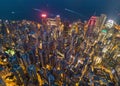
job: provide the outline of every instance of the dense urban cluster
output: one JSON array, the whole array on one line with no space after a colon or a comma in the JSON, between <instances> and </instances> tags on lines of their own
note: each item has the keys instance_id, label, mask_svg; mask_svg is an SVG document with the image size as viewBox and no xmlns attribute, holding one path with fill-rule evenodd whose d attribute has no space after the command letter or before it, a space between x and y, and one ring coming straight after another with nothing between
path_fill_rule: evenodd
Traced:
<instances>
[{"instance_id":1,"label":"dense urban cluster","mask_svg":"<svg viewBox=\"0 0 120 86\"><path fill-rule=\"evenodd\" d=\"M24 20L20 21L0 20L0 86L120 86L120 27L115 21L111 20L107 21L107 16L103 14L100 16L92 16L89 21L82 22L79 20L72 23L68 22L69 21L62 22L59 15L56 16L56 18L42 18L42 23L32 21Z\"/></svg>"}]
</instances>

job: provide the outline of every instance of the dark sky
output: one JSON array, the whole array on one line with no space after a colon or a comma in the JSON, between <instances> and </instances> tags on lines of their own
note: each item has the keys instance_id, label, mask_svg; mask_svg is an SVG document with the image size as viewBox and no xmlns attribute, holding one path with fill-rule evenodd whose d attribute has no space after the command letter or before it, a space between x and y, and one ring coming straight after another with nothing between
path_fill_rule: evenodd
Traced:
<instances>
[{"instance_id":1,"label":"dark sky","mask_svg":"<svg viewBox=\"0 0 120 86\"><path fill-rule=\"evenodd\" d=\"M50 14L56 15L59 14L65 19L67 19L74 20L79 18L82 19L87 19L92 15L94 14L99 15L102 13L104 13L108 15L109 17L114 18L118 18L118 14L120 11L120 0L0 0L0 18L9 19L30 19L35 20L39 18L39 12L32 10L35 8L46 11ZM65 8L72 10L79 13L79 15L65 11ZM13 15L12 12L15 12Z\"/></svg>"}]
</instances>

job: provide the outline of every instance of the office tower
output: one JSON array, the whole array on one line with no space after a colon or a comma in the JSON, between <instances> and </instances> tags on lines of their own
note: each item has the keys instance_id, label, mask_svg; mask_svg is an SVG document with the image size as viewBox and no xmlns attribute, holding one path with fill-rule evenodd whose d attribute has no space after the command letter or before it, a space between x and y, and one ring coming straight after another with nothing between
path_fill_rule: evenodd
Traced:
<instances>
[{"instance_id":1,"label":"office tower","mask_svg":"<svg viewBox=\"0 0 120 86\"><path fill-rule=\"evenodd\" d=\"M15 77L17 81L17 84L21 85L25 85L26 81L25 83L25 77L23 69L18 65L15 64L15 66L14 64L11 70L11 71Z\"/></svg>"},{"instance_id":2,"label":"office tower","mask_svg":"<svg viewBox=\"0 0 120 86\"><path fill-rule=\"evenodd\" d=\"M30 79L32 82L36 82L38 78L37 77L36 67L34 65L30 65L27 67L27 71L29 75Z\"/></svg>"},{"instance_id":3,"label":"office tower","mask_svg":"<svg viewBox=\"0 0 120 86\"><path fill-rule=\"evenodd\" d=\"M86 34L87 37L91 37L93 33L93 30L96 24L97 18L96 16L92 16L88 22L88 28Z\"/></svg>"},{"instance_id":4,"label":"office tower","mask_svg":"<svg viewBox=\"0 0 120 86\"><path fill-rule=\"evenodd\" d=\"M0 86L6 86L6 85L3 79L0 77Z\"/></svg>"},{"instance_id":5,"label":"office tower","mask_svg":"<svg viewBox=\"0 0 120 86\"><path fill-rule=\"evenodd\" d=\"M10 83L7 82L11 82L15 79L9 77L13 76L12 75L12 71L11 73L10 68L6 67L2 67L4 68L0 67L0 86L6 86Z\"/></svg>"},{"instance_id":6,"label":"office tower","mask_svg":"<svg viewBox=\"0 0 120 86\"><path fill-rule=\"evenodd\" d=\"M6 67L0 67L0 76L4 81L6 77L10 75L11 75L11 73L10 68Z\"/></svg>"},{"instance_id":7,"label":"office tower","mask_svg":"<svg viewBox=\"0 0 120 86\"><path fill-rule=\"evenodd\" d=\"M100 25L99 23L100 27L100 31L103 27L103 26L105 23L107 16L105 14L101 14L100 19Z\"/></svg>"},{"instance_id":8,"label":"office tower","mask_svg":"<svg viewBox=\"0 0 120 86\"><path fill-rule=\"evenodd\" d=\"M23 63L26 69L31 63L31 62L28 54L26 53L27 54L23 54L21 57Z\"/></svg>"},{"instance_id":9,"label":"office tower","mask_svg":"<svg viewBox=\"0 0 120 86\"><path fill-rule=\"evenodd\" d=\"M61 20L60 15L56 15L56 18L55 16L57 26L60 26L61 22Z\"/></svg>"},{"instance_id":10,"label":"office tower","mask_svg":"<svg viewBox=\"0 0 120 86\"><path fill-rule=\"evenodd\" d=\"M9 64L12 66L16 64L19 64L16 56L13 56L8 59L9 60Z\"/></svg>"},{"instance_id":11,"label":"office tower","mask_svg":"<svg viewBox=\"0 0 120 86\"><path fill-rule=\"evenodd\" d=\"M36 62L36 57L35 52L36 52L33 48L32 50L28 52L29 57L31 64L35 64Z\"/></svg>"},{"instance_id":12,"label":"office tower","mask_svg":"<svg viewBox=\"0 0 120 86\"><path fill-rule=\"evenodd\" d=\"M55 77L53 76L52 71L47 71L47 77L49 86L54 86Z\"/></svg>"}]
</instances>

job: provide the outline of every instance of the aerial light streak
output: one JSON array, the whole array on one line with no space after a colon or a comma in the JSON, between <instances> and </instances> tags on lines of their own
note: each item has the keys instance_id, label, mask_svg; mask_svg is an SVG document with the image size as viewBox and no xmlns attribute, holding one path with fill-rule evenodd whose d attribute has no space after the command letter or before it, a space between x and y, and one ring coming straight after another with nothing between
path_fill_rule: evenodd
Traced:
<instances>
[{"instance_id":1,"label":"aerial light streak","mask_svg":"<svg viewBox=\"0 0 120 86\"><path fill-rule=\"evenodd\" d=\"M72 10L65 8L66 11L76 14L81 15L81 14Z\"/></svg>"},{"instance_id":2,"label":"aerial light streak","mask_svg":"<svg viewBox=\"0 0 120 86\"><path fill-rule=\"evenodd\" d=\"M67 11L74 14L78 15L82 17L87 18L87 17L77 12L70 9L65 8L65 11Z\"/></svg>"},{"instance_id":3,"label":"aerial light streak","mask_svg":"<svg viewBox=\"0 0 120 86\"><path fill-rule=\"evenodd\" d=\"M32 9L39 12L42 12L42 10L34 8Z\"/></svg>"}]
</instances>

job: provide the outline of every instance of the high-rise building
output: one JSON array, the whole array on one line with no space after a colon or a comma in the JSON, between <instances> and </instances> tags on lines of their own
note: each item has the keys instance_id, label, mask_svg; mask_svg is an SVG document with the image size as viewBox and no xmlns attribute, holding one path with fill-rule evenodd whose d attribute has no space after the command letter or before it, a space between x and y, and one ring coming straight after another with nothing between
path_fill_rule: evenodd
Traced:
<instances>
[{"instance_id":1,"label":"high-rise building","mask_svg":"<svg viewBox=\"0 0 120 86\"><path fill-rule=\"evenodd\" d=\"M100 18L100 22L99 26L100 24L100 29L102 29L103 25L104 25L107 17L105 14L101 14Z\"/></svg>"},{"instance_id":2,"label":"high-rise building","mask_svg":"<svg viewBox=\"0 0 120 86\"><path fill-rule=\"evenodd\" d=\"M31 62L28 54L23 54L21 57L23 63L26 69L31 63Z\"/></svg>"},{"instance_id":3,"label":"high-rise building","mask_svg":"<svg viewBox=\"0 0 120 86\"><path fill-rule=\"evenodd\" d=\"M6 67L7 68L2 68L1 66L0 71L0 76L4 81L6 77L11 75L11 73L10 69Z\"/></svg>"},{"instance_id":4,"label":"high-rise building","mask_svg":"<svg viewBox=\"0 0 120 86\"><path fill-rule=\"evenodd\" d=\"M24 86L26 82L25 81L25 77L23 69L18 65L14 65L11 70L14 75L16 79L18 84L20 85L24 84Z\"/></svg>"},{"instance_id":5,"label":"high-rise building","mask_svg":"<svg viewBox=\"0 0 120 86\"><path fill-rule=\"evenodd\" d=\"M56 23L58 27L61 23L61 20L60 15L57 15L55 19L56 19Z\"/></svg>"},{"instance_id":6,"label":"high-rise building","mask_svg":"<svg viewBox=\"0 0 120 86\"><path fill-rule=\"evenodd\" d=\"M31 81L36 82L38 78L37 77L36 67L33 65L29 65L27 69L27 71L29 75Z\"/></svg>"},{"instance_id":7,"label":"high-rise building","mask_svg":"<svg viewBox=\"0 0 120 86\"><path fill-rule=\"evenodd\" d=\"M35 64L36 62L36 58L35 53L36 51L34 49L28 52L29 56L29 57L31 64Z\"/></svg>"},{"instance_id":8,"label":"high-rise building","mask_svg":"<svg viewBox=\"0 0 120 86\"><path fill-rule=\"evenodd\" d=\"M0 86L6 86L6 85L3 79L0 77Z\"/></svg>"},{"instance_id":9,"label":"high-rise building","mask_svg":"<svg viewBox=\"0 0 120 86\"><path fill-rule=\"evenodd\" d=\"M12 66L16 64L19 64L16 56L13 56L9 58L9 64Z\"/></svg>"},{"instance_id":10,"label":"high-rise building","mask_svg":"<svg viewBox=\"0 0 120 86\"><path fill-rule=\"evenodd\" d=\"M95 26L96 26L97 18L96 16L92 16L88 22L88 28L86 33L87 37L91 37Z\"/></svg>"},{"instance_id":11,"label":"high-rise building","mask_svg":"<svg viewBox=\"0 0 120 86\"><path fill-rule=\"evenodd\" d=\"M47 25L52 26L57 26L56 19L52 18L47 18Z\"/></svg>"}]
</instances>

